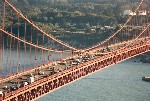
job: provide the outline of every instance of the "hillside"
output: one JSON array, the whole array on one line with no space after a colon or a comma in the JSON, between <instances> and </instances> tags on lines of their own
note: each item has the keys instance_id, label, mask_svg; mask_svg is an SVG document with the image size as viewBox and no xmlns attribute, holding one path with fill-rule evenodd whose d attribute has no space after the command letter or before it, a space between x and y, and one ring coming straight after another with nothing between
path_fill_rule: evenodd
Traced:
<instances>
[{"instance_id":1,"label":"hillside","mask_svg":"<svg viewBox=\"0 0 150 101\"><path fill-rule=\"evenodd\" d=\"M101 27L108 26L117 27L119 23L120 24L124 23L126 21L127 17L128 16L123 16L123 11L127 9L131 9L131 10L136 8L138 4L138 2L125 2L125 0L8 0L16 7L25 15L31 20L35 23L41 28L47 32L52 34L56 37L70 44L75 46L79 46L80 48L87 47L88 47L97 43L103 40L108 37L108 36L114 32L114 30L105 31L105 30L94 32L94 33L90 30L89 29L95 26L99 26ZM82 34L72 34L77 30L85 30L86 34L80 35ZM52 33L53 31L57 31L57 33ZM66 31L70 31L70 33L66 33ZM82 36L83 40L80 37ZM137 1L139 0L135 0L133 1ZM72 26L74 27L69 27ZM17 29L16 32L17 34Z\"/></svg>"},{"instance_id":2,"label":"hillside","mask_svg":"<svg viewBox=\"0 0 150 101\"><path fill-rule=\"evenodd\" d=\"M88 23L90 26L101 25L99 26L109 25L113 25L115 26L126 21L126 18L122 15L123 11L127 9L131 9L133 10L137 7L138 3L142 0L8 0L26 15L31 20L35 23L41 28L45 30L47 32L52 34L59 39L64 41L76 47L81 48L89 47L107 38L110 34L114 32L113 30L112 30L98 34L88 33L90 34L80 34L66 33L64 32L68 29L67 25L70 24L75 24L77 28L85 28ZM139 56L139 60L142 62L150 63L149 54L150 53ZM50 33L54 30L58 30L56 29L60 30L59 32L55 33ZM58 29L58 26L55 25L60 25ZM0 0L1 3L3 1L1 0ZM13 33L17 33L17 31Z\"/></svg>"},{"instance_id":3,"label":"hillside","mask_svg":"<svg viewBox=\"0 0 150 101\"><path fill-rule=\"evenodd\" d=\"M75 3L91 3L89 2L94 3L106 3L107 2L112 3L127 2L139 2L142 0L8 0L11 2L17 4L25 4L30 5L28 4L33 5L41 5L56 4L60 4Z\"/></svg>"}]
</instances>

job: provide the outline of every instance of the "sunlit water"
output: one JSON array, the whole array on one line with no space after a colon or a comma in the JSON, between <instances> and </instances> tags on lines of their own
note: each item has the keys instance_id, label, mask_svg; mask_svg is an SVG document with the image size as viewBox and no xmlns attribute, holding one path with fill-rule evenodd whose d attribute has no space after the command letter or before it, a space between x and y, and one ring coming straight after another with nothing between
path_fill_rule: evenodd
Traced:
<instances>
[{"instance_id":1,"label":"sunlit water","mask_svg":"<svg viewBox=\"0 0 150 101\"><path fill-rule=\"evenodd\" d=\"M130 60L123 62L109 67L109 68L103 70L95 73L91 75L77 81L60 89L41 98L36 101L150 101L150 82L145 82L141 80L142 77L146 75L150 75L150 64L146 64L135 62L132 61L134 60Z\"/></svg>"}]
</instances>

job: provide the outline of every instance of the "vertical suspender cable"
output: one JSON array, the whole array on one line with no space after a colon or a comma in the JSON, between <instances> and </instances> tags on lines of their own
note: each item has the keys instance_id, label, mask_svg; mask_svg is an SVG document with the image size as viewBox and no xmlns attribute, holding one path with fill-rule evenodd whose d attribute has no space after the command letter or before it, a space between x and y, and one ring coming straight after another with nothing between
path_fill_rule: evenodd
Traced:
<instances>
[{"instance_id":1,"label":"vertical suspender cable","mask_svg":"<svg viewBox=\"0 0 150 101\"><path fill-rule=\"evenodd\" d=\"M37 51L38 51L36 47L35 48L35 67L37 65L38 61ZM36 44L38 45L38 32L36 35L36 42L37 40Z\"/></svg>"},{"instance_id":2,"label":"vertical suspender cable","mask_svg":"<svg viewBox=\"0 0 150 101\"><path fill-rule=\"evenodd\" d=\"M3 68L4 64L4 35L2 33L1 37L2 41L2 50L1 59L2 65L1 63L2 67L1 66L2 70L3 71L4 66ZM5 29L5 10L6 12L5 8L6 10L6 5L4 1L3 3L3 16L2 29ZM2 72L2 74L3 74L3 73Z\"/></svg>"},{"instance_id":3,"label":"vertical suspender cable","mask_svg":"<svg viewBox=\"0 0 150 101\"><path fill-rule=\"evenodd\" d=\"M54 51L52 53L52 61L54 61ZM55 47L54 44L54 40L53 42L52 49L53 51Z\"/></svg>"},{"instance_id":4,"label":"vertical suspender cable","mask_svg":"<svg viewBox=\"0 0 150 101\"><path fill-rule=\"evenodd\" d=\"M48 50L48 54L47 52L48 56L47 54L48 58L47 57L48 61L49 63L50 61L50 51ZM50 38L48 38L48 44L47 45L48 49L51 49L50 48Z\"/></svg>"},{"instance_id":5,"label":"vertical suspender cable","mask_svg":"<svg viewBox=\"0 0 150 101\"><path fill-rule=\"evenodd\" d=\"M10 56L10 68L9 66L10 70L9 68L9 73L11 73L12 63L12 59L13 61L12 56L12 37L10 37L10 48L9 46L10 50L10 54L9 52ZM12 11L11 9L11 13L10 16L11 14L10 20L11 22L10 27L10 31L12 35L12 24L13 26L12 17Z\"/></svg>"},{"instance_id":6,"label":"vertical suspender cable","mask_svg":"<svg viewBox=\"0 0 150 101\"><path fill-rule=\"evenodd\" d=\"M6 35L6 74L8 71L8 57L9 59L8 55L9 57L8 52L8 46L9 48L8 43L9 37L10 36Z\"/></svg>"},{"instance_id":7,"label":"vertical suspender cable","mask_svg":"<svg viewBox=\"0 0 150 101\"><path fill-rule=\"evenodd\" d=\"M44 58L43 49L41 50L42 52L41 54L42 62L44 62ZM44 46L44 33L42 36L42 46Z\"/></svg>"},{"instance_id":8,"label":"vertical suspender cable","mask_svg":"<svg viewBox=\"0 0 150 101\"><path fill-rule=\"evenodd\" d=\"M21 65L20 54L20 41L18 41L18 73L20 70ZM19 16L18 17L18 24L19 22L18 27L18 39L20 36L20 26L21 24Z\"/></svg>"},{"instance_id":9,"label":"vertical suspender cable","mask_svg":"<svg viewBox=\"0 0 150 101\"><path fill-rule=\"evenodd\" d=\"M17 39L17 62L16 66L17 66L16 72L18 73L19 69L19 41ZM18 31L17 35L19 35L17 37L19 38L20 37L19 34L19 23L20 25L19 20L19 15L18 18L18 23L17 28L18 26Z\"/></svg>"},{"instance_id":10,"label":"vertical suspender cable","mask_svg":"<svg viewBox=\"0 0 150 101\"><path fill-rule=\"evenodd\" d=\"M26 44L24 42L24 64L23 71L25 69L26 65ZM24 40L26 40L26 33L27 27L26 29L27 25L26 27L26 21L24 24Z\"/></svg>"},{"instance_id":11,"label":"vertical suspender cable","mask_svg":"<svg viewBox=\"0 0 150 101\"><path fill-rule=\"evenodd\" d=\"M13 56L11 57L16 57L15 54L16 56L15 47L16 49L15 45L18 43L14 40L16 39L14 38L12 46L13 46ZM15 63L15 59L11 59L14 61L13 62L11 73L14 73Z\"/></svg>"},{"instance_id":12,"label":"vertical suspender cable","mask_svg":"<svg viewBox=\"0 0 150 101\"><path fill-rule=\"evenodd\" d=\"M10 54L9 52L10 56L10 66L9 64L10 68L9 66L10 70L9 68L9 73L11 73L12 63L12 59L13 61L12 56L12 37L10 37L10 48L9 46L10 50Z\"/></svg>"},{"instance_id":13,"label":"vertical suspender cable","mask_svg":"<svg viewBox=\"0 0 150 101\"><path fill-rule=\"evenodd\" d=\"M45 57L46 55L44 51L43 52L43 58L44 56L43 60L44 64L46 60L45 61ZM45 37L43 33L43 39L42 46L44 46L44 43ZM42 48L42 50L43 50L43 49Z\"/></svg>"},{"instance_id":14,"label":"vertical suspender cable","mask_svg":"<svg viewBox=\"0 0 150 101\"><path fill-rule=\"evenodd\" d=\"M32 67L32 46L30 46L30 64ZM30 40L32 44L32 27L31 25L30 32L31 36L30 34Z\"/></svg>"}]
</instances>

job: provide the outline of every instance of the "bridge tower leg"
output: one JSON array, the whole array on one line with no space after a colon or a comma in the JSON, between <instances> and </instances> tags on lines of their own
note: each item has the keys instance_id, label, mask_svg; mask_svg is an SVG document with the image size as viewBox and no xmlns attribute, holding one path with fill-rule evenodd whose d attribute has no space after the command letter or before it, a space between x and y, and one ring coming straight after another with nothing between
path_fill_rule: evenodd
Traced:
<instances>
[{"instance_id":1,"label":"bridge tower leg","mask_svg":"<svg viewBox=\"0 0 150 101\"><path fill-rule=\"evenodd\" d=\"M6 5L5 4L5 0L3 0L3 4L2 7L3 5L2 16L2 29L6 28L5 27L5 11Z\"/></svg>"},{"instance_id":2,"label":"bridge tower leg","mask_svg":"<svg viewBox=\"0 0 150 101\"><path fill-rule=\"evenodd\" d=\"M3 58L4 54L3 56L4 50L4 43L3 34L4 33L0 32L0 69L2 69L3 65L3 59L4 57ZM3 8L1 12L2 16L1 14L2 18L2 21L0 23L0 28L5 29L5 8L6 8L5 4L5 0L3 0L2 5L1 5Z\"/></svg>"}]
</instances>

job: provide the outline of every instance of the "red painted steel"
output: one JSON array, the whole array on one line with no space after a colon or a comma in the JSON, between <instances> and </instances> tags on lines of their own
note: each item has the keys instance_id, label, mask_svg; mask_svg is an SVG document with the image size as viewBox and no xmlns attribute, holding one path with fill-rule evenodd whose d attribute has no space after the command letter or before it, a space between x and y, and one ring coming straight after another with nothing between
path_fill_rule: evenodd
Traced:
<instances>
[{"instance_id":1,"label":"red painted steel","mask_svg":"<svg viewBox=\"0 0 150 101\"><path fill-rule=\"evenodd\" d=\"M98 44L86 49L82 50L77 49L57 39L49 34L48 34L38 27L28 19L18 10L10 3L6 0L2 0L4 1L3 16L3 25L1 30L0 28L0 36L2 37L3 33L4 34L8 36L6 37L11 39L10 43L10 47L9 47L12 53L10 54L13 54L13 49L16 45L17 49L17 72L19 69L20 65L19 60L20 62L20 43L24 43L24 51L25 49L24 55L26 55L26 52L27 44L30 48L30 58L31 64L36 63L37 57L37 52L39 49L42 55L40 58L45 61L45 58L43 59L46 55L42 53L47 52L48 52L48 62L39 66L35 66L35 68L22 71L23 72L18 72L7 77L3 78L0 79L0 83L1 83L5 82L34 71L41 68L45 68L50 67L54 64L56 64L61 61L69 59L69 58L63 59L62 56L63 52L72 52L72 56L70 58L76 58L80 55L84 56L84 54L99 54L96 52L100 51L101 53L99 57L94 58L89 61L82 63L78 65L62 71L34 82L31 84L14 91L8 92L1 92L4 94L0 95L0 101L27 101L34 100L56 90L88 75L103 69L109 66L125 60L143 53L150 51L150 45L149 38L150 34L149 32L150 26L149 19L145 22L138 23L140 10L143 10L142 5L147 0L142 0L135 11L133 13L137 13L137 16L131 15L128 19L119 30L103 41ZM12 9L10 10L15 12L18 18L18 23L20 23L20 19L22 18L25 22L25 34L23 39L21 38L19 33L20 31L19 25L17 25L18 27L18 36L15 36L11 28L11 32L5 31L5 18L6 10L5 10L8 5ZM36 35L36 43L32 42L32 37L33 30L31 30L31 40L29 40L29 41L25 39L26 35L26 23L32 26L33 29L40 32L42 35L42 45L39 45L39 38L38 40L39 35L35 33ZM3 62L4 49L6 46L7 48L7 58L8 56L8 49L9 41L7 38L7 45L4 47L5 41L1 40L0 41L0 48L2 49L0 55L0 63ZM52 52L61 52L60 56L59 61L55 61L51 62L49 61L50 59L49 54L50 50ZM125 39L120 42L114 37L118 35L118 33L121 37L119 38L124 38L125 34L135 34L130 39L128 35L128 40L125 40ZM45 47L44 45L44 41L48 41L50 41L49 39L52 39L52 47ZM66 47L70 49L70 51L66 51L60 48L60 50L56 50L61 46ZM32 50L35 51L36 56L35 54L34 60L32 60ZM13 68L13 66L15 61L10 59L11 68ZM136 28L137 30L132 33L128 27L130 27L135 30ZM78 55L74 55L74 51L79 53ZM101 52L105 49L107 49L107 52ZM149 16L150 12L147 12L148 16ZM49 38L46 40L46 36L47 37ZM8 59L7 61L7 66L8 64ZM56 44L54 43L58 43L58 45ZM26 60L25 58L24 56L24 60ZM131 21L134 20L135 22ZM134 19L131 18L136 18ZM140 42L138 43L135 42ZM113 43L111 44L108 43Z\"/></svg>"},{"instance_id":2,"label":"red painted steel","mask_svg":"<svg viewBox=\"0 0 150 101\"><path fill-rule=\"evenodd\" d=\"M150 43L148 42L146 43L142 44L132 47L129 48L122 51L123 52L117 52L116 50L115 54L113 53L103 57L97 58L79 65L73 68L71 68L61 72L48 77L35 82L32 84L28 85L13 92L8 93L4 93L4 94L1 98L2 100L11 101L28 101L36 99L40 97L66 85L79 79L95 72L102 69L103 68L105 68L113 64L115 64L119 62L135 56L141 54L145 52L150 51Z\"/></svg>"}]
</instances>

